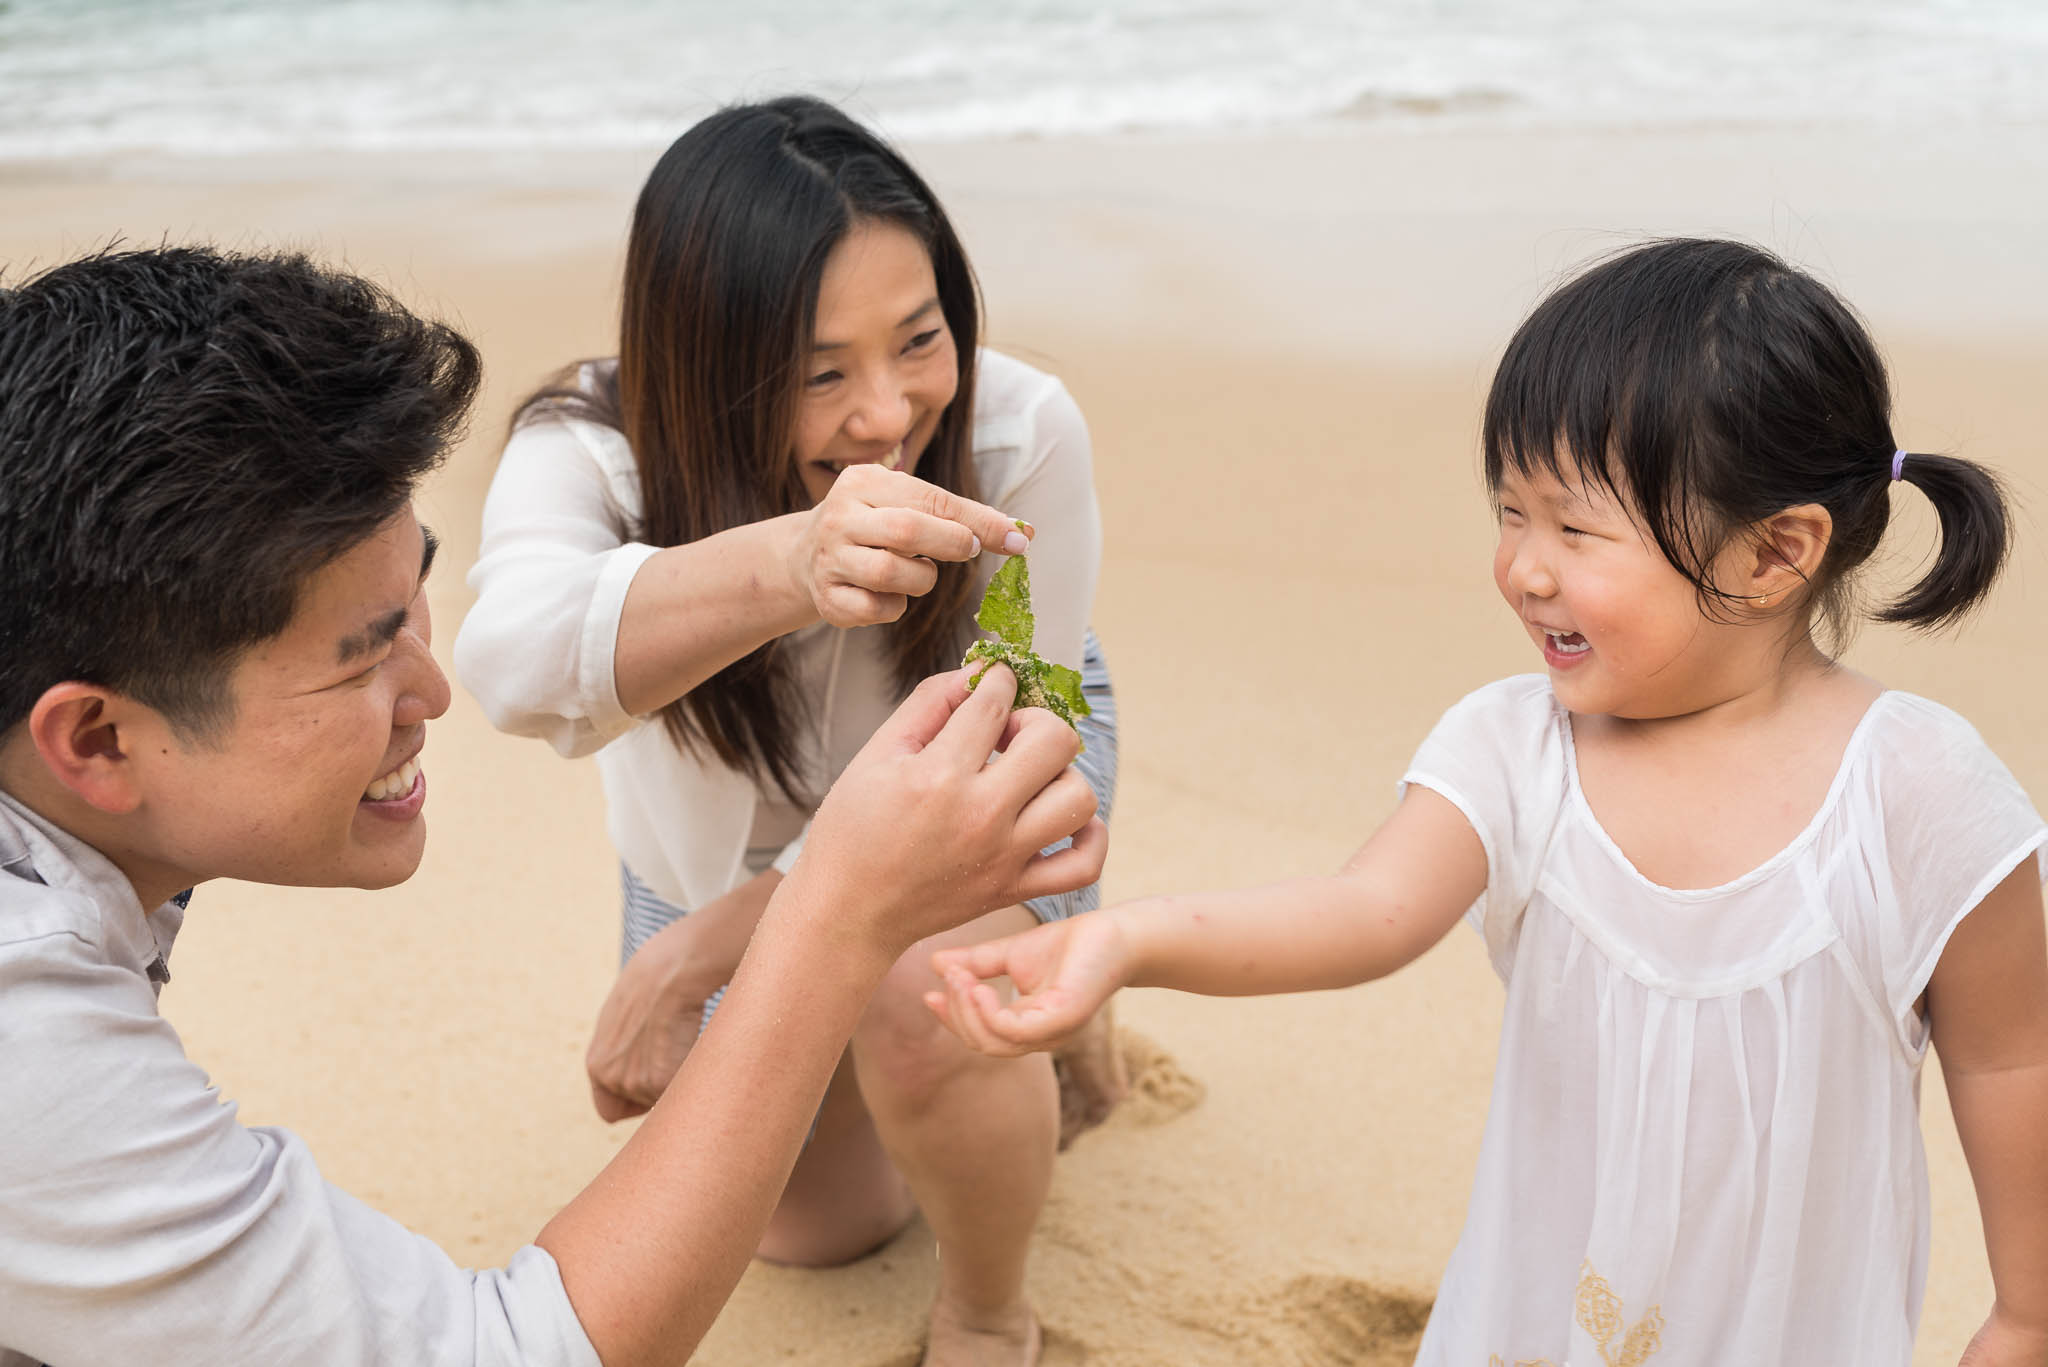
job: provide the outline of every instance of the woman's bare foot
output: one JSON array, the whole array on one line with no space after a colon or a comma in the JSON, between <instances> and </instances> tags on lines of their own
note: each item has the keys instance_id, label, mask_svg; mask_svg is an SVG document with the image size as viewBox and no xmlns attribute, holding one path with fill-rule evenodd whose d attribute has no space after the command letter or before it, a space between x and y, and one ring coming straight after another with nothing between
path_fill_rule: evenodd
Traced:
<instances>
[{"instance_id":1,"label":"woman's bare foot","mask_svg":"<svg viewBox=\"0 0 2048 1367\"><path fill-rule=\"evenodd\" d=\"M1036 1316L1027 1303L1020 1301L1015 1308L979 1325L971 1325L942 1301L933 1306L926 1350L920 1367L1037 1367L1042 1351L1042 1331Z\"/></svg>"},{"instance_id":2,"label":"woman's bare foot","mask_svg":"<svg viewBox=\"0 0 2048 1367\"><path fill-rule=\"evenodd\" d=\"M1053 1063L1059 1094L1060 1116L1058 1148L1064 1151L1081 1133L1102 1123L1129 1093L1129 1078L1125 1062L1116 1041L1113 1019L1113 997L1082 1030L1054 1052Z\"/></svg>"}]
</instances>

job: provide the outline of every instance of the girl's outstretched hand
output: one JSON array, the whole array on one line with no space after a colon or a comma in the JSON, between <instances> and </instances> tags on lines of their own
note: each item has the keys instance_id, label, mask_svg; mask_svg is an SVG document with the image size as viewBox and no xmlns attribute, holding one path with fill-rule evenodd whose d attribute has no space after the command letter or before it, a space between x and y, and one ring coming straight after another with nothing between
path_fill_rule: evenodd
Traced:
<instances>
[{"instance_id":1,"label":"girl's outstretched hand","mask_svg":"<svg viewBox=\"0 0 2048 1367\"><path fill-rule=\"evenodd\" d=\"M1054 1048L1085 1027L1129 975L1132 955L1125 929L1112 912L1097 912L1040 926L1023 934L934 953L933 965L945 988L926 994L926 1003L947 1027L978 1052L1005 1057ZM1006 1003L986 980L1007 975L1018 995Z\"/></svg>"},{"instance_id":2,"label":"girl's outstretched hand","mask_svg":"<svg viewBox=\"0 0 2048 1367\"><path fill-rule=\"evenodd\" d=\"M841 628L892 622L903 616L909 597L929 593L937 581L936 561L970 562L985 549L1004 554L1023 553L1029 537L998 511L900 471L866 463L845 468L804 522L790 554L790 574L823 620Z\"/></svg>"}]
</instances>

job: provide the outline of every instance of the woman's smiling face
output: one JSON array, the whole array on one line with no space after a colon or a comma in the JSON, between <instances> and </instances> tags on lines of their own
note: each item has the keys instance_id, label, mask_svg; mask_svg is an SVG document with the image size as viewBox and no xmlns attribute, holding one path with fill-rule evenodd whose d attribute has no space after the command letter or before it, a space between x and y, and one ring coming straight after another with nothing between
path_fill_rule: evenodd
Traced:
<instances>
[{"instance_id":1,"label":"woman's smiling face","mask_svg":"<svg viewBox=\"0 0 2048 1367\"><path fill-rule=\"evenodd\" d=\"M850 465L875 462L912 472L958 387L957 352L942 310L929 251L914 234L897 224L870 220L857 223L830 252L821 278L813 339L802 375L794 433L795 457L804 486L813 504L825 498L840 471Z\"/></svg>"}]
</instances>

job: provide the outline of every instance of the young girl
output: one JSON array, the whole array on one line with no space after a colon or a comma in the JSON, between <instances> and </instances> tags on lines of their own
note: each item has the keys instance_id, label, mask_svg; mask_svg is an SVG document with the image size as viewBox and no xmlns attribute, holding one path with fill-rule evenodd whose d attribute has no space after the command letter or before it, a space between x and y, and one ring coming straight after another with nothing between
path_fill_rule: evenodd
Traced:
<instances>
[{"instance_id":1,"label":"young girl","mask_svg":"<svg viewBox=\"0 0 2048 1367\"><path fill-rule=\"evenodd\" d=\"M1764 252L1734 242L1679 240L1646 245L1588 271L1543 302L1507 348L1484 416L1485 471L1500 520L1494 579L1547 669L1487 686L1452 707L1413 759L1398 808L1339 874L1247 891L1161 898L937 956L946 987L926 1001L975 1047L1000 1055L1054 1043L1126 982L1223 995L1336 988L1392 973L1469 918L1508 990L1496 1080L1472 1203L1418 1359L1429 1367L1535 1364L1907 1364L1927 1267L1929 1211L1916 1088L1929 1041L1938 1047L1980 1201L1998 1300L1965 1362L2042 1365L2048 1353L2048 978L2038 862L2048 831L2013 778L1960 716L1844 668L1823 646L1850 612L1853 574L1881 542L1895 483L1910 483L1933 503L1942 527L1939 560L1881 619L1930 628L1962 617L1989 589L2007 550L2006 510L1992 477L1964 460L1894 450L1886 372L1860 324L1828 290ZM1006 1006L982 980L1001 974L1022 994Z\"/></svg>"}]
</instances>

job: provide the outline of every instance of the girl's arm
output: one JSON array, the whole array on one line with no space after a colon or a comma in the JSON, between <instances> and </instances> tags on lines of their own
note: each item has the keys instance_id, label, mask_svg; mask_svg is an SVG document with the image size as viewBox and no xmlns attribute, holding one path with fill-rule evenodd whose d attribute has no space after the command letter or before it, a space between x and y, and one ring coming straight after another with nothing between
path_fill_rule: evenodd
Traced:
<instances>
[{"instance_id":1,"label":"girl's arm","mask_svg":"<svg viewBox=\"0 0 2048 1367\"><path fill-rule=\"evenodd\" d=\"M1976 1187L1996 1297L1992 1313L1962 1361L1971 1367L2048 1362L2048 1165L2042 1158L2048 1151L2048 948L2036 862L2030 857L1961 921L1938 960L1927 995L1929 1018L1963 1147Z\"/></svg>"},{"instance_id":2,"label":"girl's arm","mask_svg":"<svg viewBox=\"0 0 2048 1367\"><path fill-rule=\"evenodd\" d=\"M1014 1054L1050 1047L1080 1027L1112 992L1124 985L1168 987L1211 995L1248 995L1344 987L1386 975L1411 961L1443 937L1486 888L1486 853L1465 815L1430 788L1412 786L1396 811L1339 873L1245 890L1152 898L1037 928L1020 936L938 953L933 960L947 990L927 996L928 1005L962 1038L985 1053ZM1009 976L1020 995L1005 1005L985 980Z\"/></svg>"}]
</instances>

